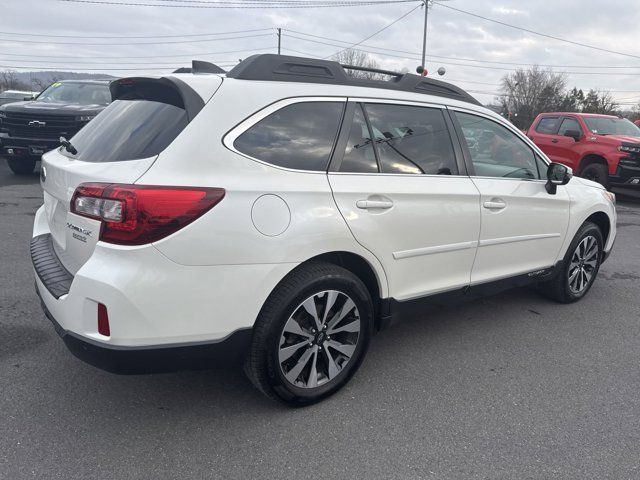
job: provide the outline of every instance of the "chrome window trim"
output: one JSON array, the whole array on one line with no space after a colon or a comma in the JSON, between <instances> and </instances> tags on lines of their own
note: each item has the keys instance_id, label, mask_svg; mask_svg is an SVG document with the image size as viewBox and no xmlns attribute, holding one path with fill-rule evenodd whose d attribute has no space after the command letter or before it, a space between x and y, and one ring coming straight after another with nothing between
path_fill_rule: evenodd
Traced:
<instances>
[{"instance_id":1,"label":"chrome window trim","mask_svg":"<svg viewBox=\"0 0 640 480\"><path fill-rule=\"evenodd\" d=\"M306 103L329 102L346 104L348 99L343 96L334 97L326 96L304 96L302 97L292 97L276 101L255 112L242 121L225 134L222 141L225 147L235 153L258 163L282 170L292 172L312 174L327 174L326 169L320 170L295 169L276 165L259 159L246 154L236 149L234 145L235 140L241 135L259 122L273 113L287 106L299 103ZM339 125L335 126L338 130Z\"/></svg>"}]
</instances>

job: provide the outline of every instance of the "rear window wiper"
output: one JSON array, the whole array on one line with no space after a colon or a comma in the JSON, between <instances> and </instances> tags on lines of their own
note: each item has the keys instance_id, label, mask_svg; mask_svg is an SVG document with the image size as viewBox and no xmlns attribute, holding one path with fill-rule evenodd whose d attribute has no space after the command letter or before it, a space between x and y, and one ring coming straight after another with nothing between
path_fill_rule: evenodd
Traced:
<instances>
[{"instance_id":1,"label":"rear window wiper","mask_svg":"<svg viewBox=\"0 0 640 480\"><path fill-rule=\"evenodd\" d=\"M60 137L59 140L60 144L65 148L65 150L73 155L77 155L78 152L76 148L72 145L70 141L69 141L64 137Z\"/></svg>"}]
</instances>

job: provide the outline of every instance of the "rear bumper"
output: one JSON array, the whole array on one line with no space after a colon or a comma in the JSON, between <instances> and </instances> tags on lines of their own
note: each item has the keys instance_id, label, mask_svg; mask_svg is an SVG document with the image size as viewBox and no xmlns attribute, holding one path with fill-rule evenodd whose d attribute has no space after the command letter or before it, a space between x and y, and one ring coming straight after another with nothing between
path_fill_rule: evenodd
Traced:
<instances>
[{"instance_id":1,"label":"rear bumper","mask_svg":"<svg viewBox=\"0 0 640 480\"><path fill-rule=\"evenodd\" d=\"M4 132L0 134L0 153L6 156L12 157L30 157L38 159L45 153L56 148L60 145L58 139L46 138L35 138L13 137Z\"/></svg>"},{"instance_id":2,"label":"rear bumper","mask_svg":"<svg viewBox=\"0 0 640 480\"><path fill-rule=\"evenodd\" d=\"M179 345L169 345L157 347L127 347L106 345L80 336L63 328L48 310L45 304L40 302L46 317L51 321L57 334L61 337L67 347L74 356L91 365L109 372L119 374L135 374L168 372L172 371L201 369L224 366L235 366L243 361L250 346L252 329L241 329L218 341Z\"/></svg>"}]
</instances>

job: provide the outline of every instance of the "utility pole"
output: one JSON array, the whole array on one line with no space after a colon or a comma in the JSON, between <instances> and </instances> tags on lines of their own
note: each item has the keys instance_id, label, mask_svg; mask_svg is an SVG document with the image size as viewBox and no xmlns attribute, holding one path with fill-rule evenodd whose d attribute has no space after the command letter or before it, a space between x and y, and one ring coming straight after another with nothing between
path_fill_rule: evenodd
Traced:
<instances>
[{"instance_id":1,"label":"utility pole","mask_svg":"<svg viewBox=\"0 0 640 480\"><path fill-rule=\"evenodd\" d=\"M426 50L427 32L428 20L428 16L429 0L424 0L425 17L424 18L424 27L423 40L422 55L421 66L425 69L426 69L425 64Z\"/></svg>"},{"instance_id":2,"label":"utility pole","mask_svg":"<svg viewBox=\"0 0 640 480\"><path fill-rule=\"evenodd\" d=\"M277 28L278 44L278 55L282 54L281 53L281 28Z\"/></svg>"}]
</instances>

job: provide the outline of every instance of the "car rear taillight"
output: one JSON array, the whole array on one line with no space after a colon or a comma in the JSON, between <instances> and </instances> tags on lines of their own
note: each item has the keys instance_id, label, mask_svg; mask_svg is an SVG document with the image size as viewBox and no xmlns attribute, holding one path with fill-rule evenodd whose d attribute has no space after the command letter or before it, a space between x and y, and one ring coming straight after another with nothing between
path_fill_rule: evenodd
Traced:
<instances>
[{"instance_id":1,"label":"car rear taillight","mask_svg":"<svg viewBox=\"0 0 640 480\"><path fill-rule=\"evenodd\" d=\"M180 187L95 183L86 183L78 186L71 200L71 213L103 221L99 239L105 242L124 245L140 245L154 242L175 232L192 222L219 203L225 195L225 190L220 188Z\"/></svg>"},{"instance_id":2,"label":"car rear taillight","mask_svg":"<svg viewBox=\"0 0 640 480\"><path fill-rule=\"evenodd\" d=\"M98 329L98 333L105 336L110 336L110 328L108 314L106 306L102 303L98 303L97 317Z\"/></svg>"}]
</instances>

